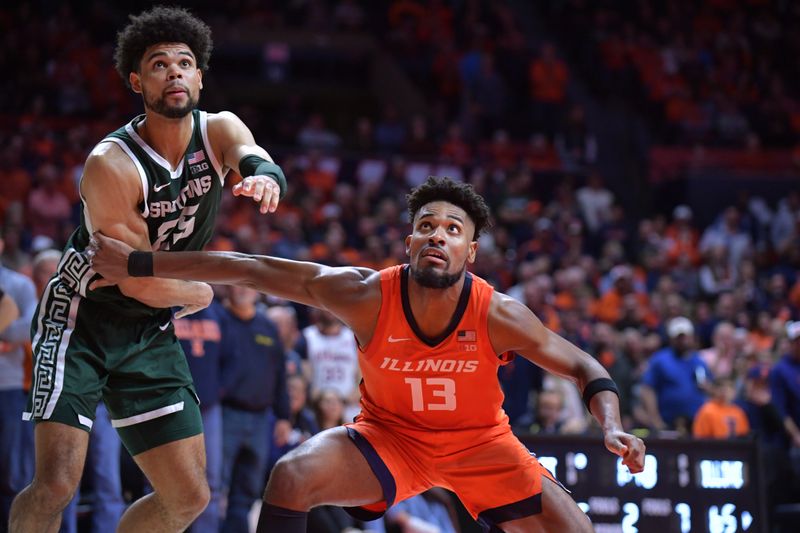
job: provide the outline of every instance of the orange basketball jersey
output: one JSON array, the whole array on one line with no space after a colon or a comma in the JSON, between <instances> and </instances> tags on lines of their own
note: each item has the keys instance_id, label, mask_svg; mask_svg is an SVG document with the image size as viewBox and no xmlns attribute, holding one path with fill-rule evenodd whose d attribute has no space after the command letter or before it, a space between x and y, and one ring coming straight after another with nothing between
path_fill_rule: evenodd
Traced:
<instances>
[{"instance_id":1,"label":"orange basketball jersey","mask_svg":"<svg viewBox=\"0 0 800 533\"><path fill-rule=\"evenodd\" d=\"M502 409L503 395L497 376L498 366L504 363L491 346L487 325L487 316L493 289L487 282L467 272L463 289L456 310L448 327L438 338L428 338L423 334L412 316L408 295L408 265L389 268L381 271L382 304L373 337L365 347L360 349L359 358L363 376L361 387L361 414L358 419L377 421L403 429L457 430L507 426L508 418Z\"/></svg>"}]
</instances>

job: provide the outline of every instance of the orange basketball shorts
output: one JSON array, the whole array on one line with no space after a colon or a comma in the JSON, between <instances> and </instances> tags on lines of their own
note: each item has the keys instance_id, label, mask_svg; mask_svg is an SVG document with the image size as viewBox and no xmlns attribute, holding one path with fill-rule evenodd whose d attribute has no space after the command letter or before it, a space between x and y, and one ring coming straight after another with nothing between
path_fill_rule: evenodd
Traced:
<instances>
[{"instance_id":1,"label":"orange basketball shorts","mask_svg":"<svg viewBox=\"0 0 800 533\"><path fill-rule=\"evenodd\" d=\"M359 418L356 422L347 425L349 437L365 457L382 486L384 500L367 506L346 509L354 516L364 521L378 518L393 504L421 493L434 486L445 488L455 493L472 516L488 530L501 523L540 513L542 509L541 496L544 475L560 485L549 471L542 467L536 458L513 434L507 425L488 428L444 431L403 429Z\"/></svg>"}]
</instances>

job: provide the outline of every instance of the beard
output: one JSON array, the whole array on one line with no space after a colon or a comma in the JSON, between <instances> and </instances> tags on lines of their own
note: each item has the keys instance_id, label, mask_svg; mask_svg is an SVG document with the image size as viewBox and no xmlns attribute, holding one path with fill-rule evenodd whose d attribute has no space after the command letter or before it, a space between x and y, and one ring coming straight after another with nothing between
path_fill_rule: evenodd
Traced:
<instances>
[{"instance_id":1,"label":"beard","mask_svg":"<svg viewBox=\"0 0 800 533\"><path fill-rule=\"evenodd\" d=\"M182 106L172 106L166 103L166 99L162 96L151 100L143 91L143 98L145 107L160 115L172 119L179 119L184 117L192 111L198 103L198 99L192 96L191 93L187 93L187 102Z\"/></svg>"},{"instance_id":2,"label":"beard","mask_svg":"<svg viewBox=\"0 0 800 533\"><path fill-rule=\"evenodd\" d=\"M419 269L412 266L410 272L412 279L420 285L426 288L437 289L446 289L456 284L463 275L466 268L466 264L456 273L439 273L432 267L428 267Z\"/></svg>"}]
</instances>

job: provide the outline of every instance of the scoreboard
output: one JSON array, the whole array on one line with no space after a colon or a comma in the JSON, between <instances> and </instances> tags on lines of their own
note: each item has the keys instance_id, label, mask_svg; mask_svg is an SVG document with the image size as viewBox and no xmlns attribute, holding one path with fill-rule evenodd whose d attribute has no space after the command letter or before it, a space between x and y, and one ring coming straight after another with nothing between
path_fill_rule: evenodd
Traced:
<instances>
[{"instance_id":1,"label":"scoreboard","mask_svg":"<svg viewBox=\"0 0 800 533\"><path fill-rule=\"evenodd\" d=\"M763 484L757 445L751 441L727 441L686 439L674 440L648 438L644 472L632 476L618 457L606 450L600 437L519 435L521 440L566 487L581 508L591 519L597 533L673 532L678 533L734 533L743 532L766 533L767 529Z\"/></svg>"}]
</instances>

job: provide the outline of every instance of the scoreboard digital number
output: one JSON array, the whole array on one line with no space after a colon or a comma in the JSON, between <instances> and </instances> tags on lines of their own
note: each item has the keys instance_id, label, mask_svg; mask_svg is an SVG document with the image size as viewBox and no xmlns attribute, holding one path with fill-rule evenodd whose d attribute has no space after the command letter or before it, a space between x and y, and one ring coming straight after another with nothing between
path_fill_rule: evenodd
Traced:
<instances>
[{"instance_id":1,"label":"scoreboard digital number","mask_svg":"<svg viewBox=\"0 0 800 533\"><path fill-rule=\"evenodd\" d=\"M632 475L616 456L607 451L599 437L519 436L529 449L535 452L540 462L564 484L580 507L591 519L597 533L673 532L678 533L734 533L743 532L766 533L767 529L763 484L756 443L747 441L723 441L646 439L647 450L644 473Z\"/></svg>"}]
</instances>

